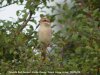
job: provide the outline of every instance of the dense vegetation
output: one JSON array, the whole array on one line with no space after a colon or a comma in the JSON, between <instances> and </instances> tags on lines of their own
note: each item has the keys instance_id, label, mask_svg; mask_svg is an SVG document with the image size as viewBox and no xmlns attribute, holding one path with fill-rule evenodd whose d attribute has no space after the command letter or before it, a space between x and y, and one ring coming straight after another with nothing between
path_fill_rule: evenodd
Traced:
<instances>
[{"instance_id":1,"label":"dense vegetation","mask_svg":"<svg viewBox=\"0 0 100 75\"><path fill-rule=\"evenodd\" d=\"M0 20L0 73L2 74L4 73L8 75L10 70L11 72L16 71L22 71L26 72L35 71L41 71L46 72L50 71L55 72L53 71L63 72L76 71L80 71L82 75L90 74L91 75L99 75L100 73L100 0L70 0L73 2L69 5L66 1L60 4L61 3L56 3L56 6L48 6L47 2L55 2L55 0L26 0L28 1L22 0L5 0L6 5L5 3L4 5L4 0L1 0L0 4L0 8L3 8L8 6L12 4L25 5L23 10L18 10L16 13L19 19L15 22L4 20ZM52 15L48 14L46 14L52 22L56 22L57 23L51 27L56 27L57 24L61 26L58 27L62 27L58 31L53 33L53 36L51 45L52 45L51 49L48 53L48 60L47 60L43 63L40 58L40 51L38 47L37 31L35 29L33 24L37 24L36 20L32 16L36 14L36 10L37 11L41 9L46 8L50 9L53 14ZM29 28L25 30L26 26L30 27ZM42 4L43 5L42 7L38 6ZM56 11L58 13L53 13Z\"/></svg>"}]
</instances>

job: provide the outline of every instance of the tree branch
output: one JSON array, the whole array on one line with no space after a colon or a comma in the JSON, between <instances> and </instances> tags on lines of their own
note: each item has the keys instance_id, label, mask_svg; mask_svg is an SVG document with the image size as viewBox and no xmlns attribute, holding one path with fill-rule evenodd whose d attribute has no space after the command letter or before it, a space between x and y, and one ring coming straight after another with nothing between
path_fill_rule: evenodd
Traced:
<instances>
[{"instance_id":1,"label":"tree branch","mask_svg":"<svg viewBox=\"0 0 100 75\"><path fill-rule=\"evenodd\" d=\"M11 5L12 4L14 4L18 1L15 1L12 3L1 6L0 7L1 8ZM2 3L1 1L0 4Z\"/></svg>"},{"instance_id":2,"label":"tree branch","mask_svg":"<svg viewBox=\"0 0 100 75\"><path fill-rule=\"evenodd\" d=\"M19 30L19 33L25 28L29 20L31 19L32 15L32 11L29 11L29 15L27 19L25 19L22 25Z\"/></svg>"}]
</instances>

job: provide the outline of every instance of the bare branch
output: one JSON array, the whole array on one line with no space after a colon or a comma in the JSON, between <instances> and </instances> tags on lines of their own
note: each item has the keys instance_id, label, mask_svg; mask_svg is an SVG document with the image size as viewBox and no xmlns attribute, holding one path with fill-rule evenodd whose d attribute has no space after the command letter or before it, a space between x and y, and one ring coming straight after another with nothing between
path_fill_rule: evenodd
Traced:
<instances>
[{"instance_id":1,"label":"bare branch","mask_svg":"<svg viewBox=\"0 0 100 75\"><path fill-rule=\"evenodd\" d=\"M23 24L22 25L19 30L19 33L25 28L28 22L28 20L29 22L32 16L32 11L30 11L28 18L24 20Z\"/></svg>"}]
</instances>

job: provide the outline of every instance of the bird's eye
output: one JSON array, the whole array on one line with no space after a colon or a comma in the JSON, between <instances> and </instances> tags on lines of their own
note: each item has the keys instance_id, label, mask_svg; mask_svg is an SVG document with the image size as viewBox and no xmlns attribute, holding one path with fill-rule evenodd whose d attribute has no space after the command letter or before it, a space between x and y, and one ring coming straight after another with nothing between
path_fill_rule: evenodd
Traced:
<instances>
[{"instance_id":1,"label":"bird's eye","mask_svg":"<svg viewBox=\"0 0 100 75\"><path fill-rule=\"evenodd\" d=\"M41 21L43 22L50 22L50 21L45 19L43 20Z\"/></svg>"},{"instance_id":2,"label":"bird's eye","mask_svg":"<svg viewBox=\"0 0 100 75\"><path fill-rule=\"evenodd\" d=\"M47 20L44 20L45 23Z\"/></svg>"}]
</instances>

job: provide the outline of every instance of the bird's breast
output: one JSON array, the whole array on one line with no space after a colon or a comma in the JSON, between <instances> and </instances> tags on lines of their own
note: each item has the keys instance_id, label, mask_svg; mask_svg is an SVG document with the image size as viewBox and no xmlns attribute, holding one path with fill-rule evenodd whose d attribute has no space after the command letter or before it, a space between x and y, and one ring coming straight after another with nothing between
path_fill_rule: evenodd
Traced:
<instances>
[{"instance_id":1,"label":"bird's breast","mask_svg":"<svg viewBox=\"0 0 100 75\"><path fill-rule=\"evenodd\" d=\"M52 38L51 31L52 33L51 27L40 26L38 33L39 37L39 41L46 43L49 43L51 40L51 36Z\"/></svg>"}]
</instances>

